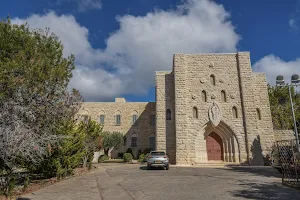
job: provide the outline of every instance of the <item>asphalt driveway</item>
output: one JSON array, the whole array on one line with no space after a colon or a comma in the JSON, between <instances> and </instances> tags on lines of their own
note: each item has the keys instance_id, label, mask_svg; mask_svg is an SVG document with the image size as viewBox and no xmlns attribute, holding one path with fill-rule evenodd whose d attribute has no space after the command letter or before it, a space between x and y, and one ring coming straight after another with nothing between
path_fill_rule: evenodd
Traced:
<instances>
[{"instance_id":1,"label":"asphalt driveway","mask_svg":"<svg viewBox=\"0 0 300 200\"><path fill-rule=\"evenodd\" d=\"M247 199L259 199L263 200L270 199L276 199L285 200L300 199L300 191L282 186L280 175L277 171L269 167L233 167L211 168L171 166L169 170L160 169L146 170L146 166L134 164L98 164L99 169L92 172L87 175L63 181L54 185L23 197L22 199L37 199L54 200L79 199L128 200L146 200L150 199L163 200L179 200L186 199L190 200L195 199L208 200L219 199L224 200Z\"/></svg>"}]
</instances>

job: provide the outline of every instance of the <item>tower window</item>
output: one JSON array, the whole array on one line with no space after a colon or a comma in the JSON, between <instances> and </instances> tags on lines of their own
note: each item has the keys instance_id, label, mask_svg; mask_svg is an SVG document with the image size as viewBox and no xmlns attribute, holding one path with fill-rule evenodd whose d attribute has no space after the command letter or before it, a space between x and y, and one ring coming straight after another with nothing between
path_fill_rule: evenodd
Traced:
<instances>
[{"instance_id":1,"label":"tower window","mask_svg":"<svg viewBox=\"0 0 300 200\"><path fill-rule=\"evenodd\" d=\"M223 89L221 92L221 102L226 102L227 101L226 97L226 93Z\"/></svg>"},{"instance_id":2,"label":"tower window","mask_svg":"<svg viewBox=\"0 0 300 200\"><path fill-rule=\"evenodd\" d=\"M211 85L215 85L216 84L215 80L215 76L213 75L210 76L210 81Z\"/></svg>"},{"instance_id":3,"label":"tower window","mask_svg":"<svg viewBox=\"0 0 300 200\"><path fill-rule=\"evenodd\" d=\"M166 111L166 120L171 120L171 111L172 110L168 109Z\"/></svg>"},{"instance_id":4,"label":"tower window","mask_svg":"<svg viewBox=\"0 0 300 200\"><path fill-rule=\"evenodd\" d=\"M233 118L238 118L238 115L237 108L234 106L232 109Z\"/></svg>"},{"instance_id":5,"label":"tower window","mask_svg":"<svg viewBox=\"0 0 300 200\"><path fill-rule=\"evenodd\" d=\"M193 107L193 118L196 118L197 120L198 116L198 109L195 107Z\"/></svg>"},{"instance_id":6,"label":"tower window","mask_svg":"<svg viewBox=\"0 0 300 200\"><path fill-rule=\"evenodd\" d=\"M207 102L207 98L206 91L203 90L201 96L202 96L202 100L203 102Z\"/></svg>"},{"instance_id":7,"label":"tower window","mask_svg":"<svg viewBox=\"0 0 300 200\"><path fill-rule=\"evenodd\" d=\"M259 108L256 109L257 112L257 116L260 121L261 119L261 113Z\"/></svg>"}]
</instances>

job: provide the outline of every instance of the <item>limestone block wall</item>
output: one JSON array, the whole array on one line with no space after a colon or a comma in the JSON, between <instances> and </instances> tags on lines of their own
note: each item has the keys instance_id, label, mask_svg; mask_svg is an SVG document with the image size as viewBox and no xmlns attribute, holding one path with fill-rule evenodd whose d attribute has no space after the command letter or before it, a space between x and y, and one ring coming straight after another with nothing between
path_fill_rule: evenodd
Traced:
<instances>
[{"instance_id":1,"label":"limestone block wall","mask_svg":"<svg viewBox=\"0 0 300 200\"><path fill-rule=\"evenodd\" d=\"M221 110L223 123L230 128L234 132L233 139L237 140L239 150L241 155L241 159L245 160L246 153L245 146L245 139L242 114L238 73L238 67L236 59L236 54L203 54L199 55L184 55L185 59L186 70L180 70L181 66L174 66L178 69L175 73L175 78L178 73L186 73L186 78L187 82L185 87L180 88L176 88L176 90L185 90L186 96L186 104L187 124L186 124L188 132L186 136L188 139L188 151L190 152L189 163L207 162L206 142L205 137L207 137L206 132L209 127L208 109L212 104L214 102L218 103ZM238 115L237 119L233 118L232 109L234 105L237 109ZM198 108L198 119L193 118L193 107ZM225 91L226 100L224 103L221 99L221 91ZM215 80L215 84L211 84L211 75L213 75ZM202 91L205 91L206 95L206 101L203 100ZM176 104L181 104L179 98ZM239 158L236 159L237 163ZM212 128L211 131L215 131ZM234 160L232 157L230 160ZM232 154L231 156L236 156ZM175 85L177 87L176 82Z\"/></svg>"},{"instance_id":2,"label":"limestone block wall","mask_svg":"<svg viewBox=\"0 0 300 200\"><path fill-rule=\"evenodd\" d=\"M264 73L252 73L253 84L252 82L254 97L254 108L256 112L255 120L253 124L257 132L256 135L258 135L251 145L252 153L256 153L261 154L265 159L270 156L271 149L275 141L274 136L272 120L267 86L266 77Z\"/></svg>"},{"instance_id":3,"label":"limestone block wall","mask_svg":"<svg viewBox=\"0 0 300 200\"><path fill-rule=\"evenodd\" d=\"M175 95L175 119L176 141L176 164L189 164L191 159L191 154L192 154L190 146L191 146L191 140L188 129L189 128L189 124L187 112L188 106L187 102L188 94L188 90L187 85L188 81L187 78L187 74L186 59L184 54L175 54L173 63L174 63L173 69L174 73Z\"/></svg>"},{"instance_id":4,"label":"limestone block wall","mask_svg":"<svg viewBox=\"0 0 300 200\"><path fill-rule=\"evenodd\" d=\"M276 141L287 140L291 140L295 139L294 132L293 130L274 130L274 140Z\"/></svg>"},{"instance_id":5,"label":"limestone block wall","mask_svg":"<svg viewBox=\"0 0 300 200\"><path fill-rule=\"evenodd\" d=\"M105 115L105 119L103 127L103 130L112 132L115 131L123 133L126 137L126 145L112 153L114 156L118 152L124 152L128 147L132 148L135 153L140 149L149 148L150 144L149 141L149 137L155 137L156 133L155 126L150 124L150 116L156 114L156 102L127 102L121 99L116 99L116 102L84 102L78 114L87 114L92 117L90 118L100 123L100 115ZM131 139L132 134L136 134L137 138L137 147L131 147ZM115 116L118 112L121 116L121 124L119 125L116 124ZM133 113L138 115L136 123L133 124L132 117Z\"/></svg>"},{"instance_id":6,"label":"limestone block wall","mask_svg":"<svg viewBox=\"0 0 300 200\"><path fill-rule=\"evenodd\" d=\"M174 74L171 72L156 72L156 98L157 104L156 102L157 120L156 128L157 138L157 150L165 150L168 155L171 163L176 163L176 144L175 121L175 110L174 87ZM169 120L166 119L166 110L170 108L171 114L171 119Z\"/></svg>"}]
</instances>

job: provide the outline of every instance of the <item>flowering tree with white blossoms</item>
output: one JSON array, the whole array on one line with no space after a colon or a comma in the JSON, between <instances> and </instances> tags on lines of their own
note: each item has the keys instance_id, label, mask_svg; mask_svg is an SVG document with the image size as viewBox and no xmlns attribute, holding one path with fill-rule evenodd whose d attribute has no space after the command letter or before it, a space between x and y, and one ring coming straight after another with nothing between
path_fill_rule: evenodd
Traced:
<instances>
[{"instance_id":1,"label":"flowering tree with white blossoms","mask_svg":"<svg viewBox=\"0 0 300 200\"><path fill-rule=\"evenodd\" d=\"M69 80L72 76L72 71L75 67L74 62L75 59L73 55L66 58L63 55L63 45L54 34L51 34L48 29L44 30L33 30L29 29L28 25L12 25L9 18L0 22L0 172L10 173L19 166L20 159L35 163L40 162L48 152L51 146L60 139L56 132L57 128L61 125L62 121L72 119L80 107L82 99L78 91L74 89L69 92L68 87Z\"/></svg>"}]
</instances>

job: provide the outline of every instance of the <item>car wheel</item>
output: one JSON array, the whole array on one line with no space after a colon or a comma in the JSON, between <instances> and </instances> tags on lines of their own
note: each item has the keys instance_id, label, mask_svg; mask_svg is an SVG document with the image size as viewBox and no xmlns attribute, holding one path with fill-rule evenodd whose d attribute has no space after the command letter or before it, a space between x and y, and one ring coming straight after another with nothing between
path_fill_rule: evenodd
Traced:
<instances>
[{"instance_id":1,"label":"car wheel","mask_svg":"<svg viewBox=\"0 0 300 200\"><path fill-rule=\"evenodd\" d=\"M147 170L150 170L151 168L151 166L149 165L147 165Z\"/></svg>"}]
</instances>

